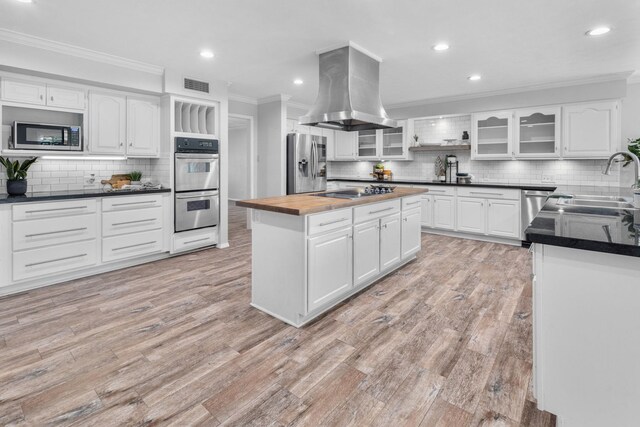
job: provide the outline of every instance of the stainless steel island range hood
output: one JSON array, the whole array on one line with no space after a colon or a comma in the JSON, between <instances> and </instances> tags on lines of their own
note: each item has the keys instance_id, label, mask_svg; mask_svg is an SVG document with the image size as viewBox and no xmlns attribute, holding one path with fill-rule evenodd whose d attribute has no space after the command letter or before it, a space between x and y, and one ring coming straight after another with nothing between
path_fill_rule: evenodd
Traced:
<instances>
[{"instance_id":1,"label":"stainless steel island range hood","mask_svg":"<svg viewBox=\"0 0 640 427\"><path fill-rule=\"evenodd\" d=\"M397 122L389 118L381 103L379 88L379 69L380 61L364 53L352 44L319 54L319 92L315 103L306 116L300 118L300 124L347 131L353 131L390 128L397 127Z\"/></svg>"}]
</instances>

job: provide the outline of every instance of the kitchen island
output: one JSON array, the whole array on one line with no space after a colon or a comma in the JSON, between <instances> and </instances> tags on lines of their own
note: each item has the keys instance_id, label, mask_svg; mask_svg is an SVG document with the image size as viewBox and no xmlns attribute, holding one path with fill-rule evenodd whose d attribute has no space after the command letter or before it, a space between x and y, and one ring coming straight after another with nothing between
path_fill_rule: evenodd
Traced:
<instances>
[{"instance_id":1,"label":"kitchen island","mask_svg":"<svg viewBox=\"0 0 640 427\"><path fill-rule=\"evenodd\" d=\"M624 426L637 425L637 404L640 400L640 293L640 211L630 203L633 194L627 188L596 195L548 200L526 231L527 237L533 244L533 352L534 390L539 409L557 414L559 426Z\"/></svg>"},{"instance_id":2,"label":"kitchen island","mask_svg":"<svg viewBox=\"0 0 640 427\"><path fill-rule=\"evenodd\" d=\"M421 202L420 196L427 189L397 188L393 193L369 195L351 198L325 197L314 194L302 194L241 201L236 205L254 209L252 219L252 306L296 327L302 326L339 303L414 259L421 246L420 208Z\"/></svg>"}]
</instances>

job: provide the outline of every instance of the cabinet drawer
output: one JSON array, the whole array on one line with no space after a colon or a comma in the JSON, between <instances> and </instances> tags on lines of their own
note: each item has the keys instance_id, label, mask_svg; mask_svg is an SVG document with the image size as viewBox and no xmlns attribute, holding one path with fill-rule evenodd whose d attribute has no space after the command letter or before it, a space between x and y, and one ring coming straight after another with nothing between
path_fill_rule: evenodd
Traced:
<instances>
[{"instance_id":1,"label":"cabinet drawer","mask_svg":"<svg viewBox=\"0 0 640 427\"><path fill-rule=\"evenodd\" d=\"M519 199L520 194L520 190L512 189L488 188L458 188L458 196L465 197L483 198L494 199L504 199L515 200Z\"/></svg>"},{"instance_id":2,"label":"cabinet drawer","mask_svg":"<svg viewBox=\"0 0 640 427\"><path fill-rule=\"evenodd\" d=\"M411 209L419 208L421 204L421 194L416 196L402 198L402 210L405 211Z\"/></svg>"},{"instance_id":3,"label":"cabinet drawer","mask_svg":"<svg viewBox=\"0 0 640 427\"><path fill-rule=\"evenodd\" d=\"M126 211L117 211L105 212L102 217L102 233L104 237L129 233L133 233L163 228L163 219L162 214L164 210L160 207L153 208L139 209L134 209Z\"/></svg>"},{"instance_id":4,"label":"cabinet drawer","mask_svg":"<svg viewBox=\"0 0 640 427\"><path fill-rule=\"evenodd\" d=\"M49 247L17 252L13 253L13 280L16 281L53 274L60 273L96 264L97 252L97 240L90 240L68 244L58 245L54 248Z\"/></svg>"},{"instance_id":5,"label":"cabinet drawer","mask_svg":"<svg viewBox=\"0 0 640 427\"><path fill-rule=\"evenodd\" d=\"M112 237L103 238L102 243L102 261L107 262L135 257L162 251L163 247L163 235L162 230L149 231Z\"/></svg>"},{"instance_id":6,"label":"cabinet drawer","mask_svg":"<svg viewBox=\"0 0 640 427\"><path fill-rule=\"evenodd\" d=\"M91 213L96 212L96 199L82 199L79 200L55 202L35 203L20 204L12 206L13 218L14 221L33 219L40 219Z\"/></svg>"},{"instance_id":7,"label":"cabinet drawer","mask_svg":"<svg viewBox=\"0 0 640 427\"><path fill-rule=\"evenodd\" d=\"M97 223L96 215L89 214L63 217L52 219L45 219L15 222L12 227L13 233L13 251L19 251L39 247L57 245L78 241L92 239L96 239Z\"/></svg>"},{"instance_id":8,"label":"cabinet drawer","mask_svg":"<svg viewBox=\"0 0 640 427\"><path fill-rule=\"evenodd\" d=\"M352 210L349 208L309 216L308 221L308 234L313 235L327 231L336 229L347 226L352 224Z\"/></svg>"},{"instance_id":9,"label":"cabinet drawer","mask_svg":"<svg viewBox=\"0 0 640 427\"><path fill-rule=\"evenodd\" d=\"M218 244L218 234L217 227L200 230L194 230L192 231L179 233L174 236L174 252L180 252L213 245Z\"/></svg>"},{"instance_id":10,"label":"cabinet drawer","mask_svg":"<svg viewBox=\"0 0 640 427\"><path fill-rule=\"evenodd\" d=\"M358 223L393 214L400 211L401 204L401 200L398 199L361 206L354 208L354 222Z\"/></svg>"},{"instance_id":11,"label":"cabinet drawer","mask_svg":"<svg viewBox=\"0 0 640 427\"><path fill-rule=\"evenodd\" d=\"M439 186L429 186L419 185L415 185L412 187L419 188L425 188L429 189L428 194L435 195L443 195L454 196L455 194L455 189L457 189L453 186L447 186L443 185Z\"/></svg>"},{"instance_id":12,"label":"cabinet drawer","mask_svg":"<svg viewBox=\"0 0 640 427\"><path fill-rule=\"evenodd\" d=\"M103 199L102 204L102 212L133 209L153 207L157 207L162 205L162 194L153 194L151 195L134 196L114 197L108 197Z\"/></svg>"}]
</instances>

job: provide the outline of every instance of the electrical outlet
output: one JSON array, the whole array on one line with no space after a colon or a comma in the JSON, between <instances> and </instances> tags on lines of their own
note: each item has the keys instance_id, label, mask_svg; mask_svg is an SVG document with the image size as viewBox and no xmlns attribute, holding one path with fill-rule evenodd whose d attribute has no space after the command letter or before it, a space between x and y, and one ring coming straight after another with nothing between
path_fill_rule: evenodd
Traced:
<instances>
[{"instance_id":1,"label":"electrical outlet","mask_svg":"<svg viewBox=\"0 0 640 427\"><path fill-rule=\"evenodd\" d=\"M542 183L553 183L555 182L554 177L553 175L542 175Z\"/></svg>"}]
</instances>

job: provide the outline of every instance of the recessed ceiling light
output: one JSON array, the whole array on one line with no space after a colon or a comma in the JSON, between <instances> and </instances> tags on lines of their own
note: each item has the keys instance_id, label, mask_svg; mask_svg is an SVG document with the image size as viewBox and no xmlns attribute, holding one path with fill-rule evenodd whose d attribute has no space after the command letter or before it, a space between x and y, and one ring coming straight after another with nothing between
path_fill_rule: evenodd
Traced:
<instances>
[{"instance_id":1,"label":"recessed ceiling light","mask_svg":"<svg viewBox=\"0 0 640 427\"><path fill-rule=\"evenodd\" d=\"M212 51L208 50L202 50L200 53L200 55L201 57L209 59L214 57L214 53Z\"/></svg>"},{"instance_id":2,"label":"recessed ceiling light","mask_svg":"<svg viewBox=\"0 0 640 427\"><path fill-rule=\"evenodd\" d=\"M449 45L445 43L438 43L432 47L433 50L438 51L444 51L449 49Z\"/></svg>"},{"instance_id":3,"label":"recessed ceiling light","mask_svg":"<svg viewBox=\"0 0 640 427\"><path fill-rule=\"evenodd\" d=\"M611 31L611 28L604 26L602 27L598 27L590 30L585 33L586 35L591 36L596 36L603 35Z\"/></svg>"},{"instance_id":4,"label":"recessed ceiling light","mask_svg":"<svg viewBox=\"0 0 640 427\"><path fill-rule=\"evenodd\" d=\"M292 82L296 85L302 85L304 83L302 79L296 79Z\"/></svg>"},{"instance_id":5,"label":"recessed ceiling light","mask_svg":"<svg viewBox=\"0 0 640 427\"><path fill-rule=\"evenodd\" d=\"M477 74L473 74L475 75L470 75L468 78L468 80L472 81L476 81L481 79L481 76Z\"/></svg>"}]
</instances>

